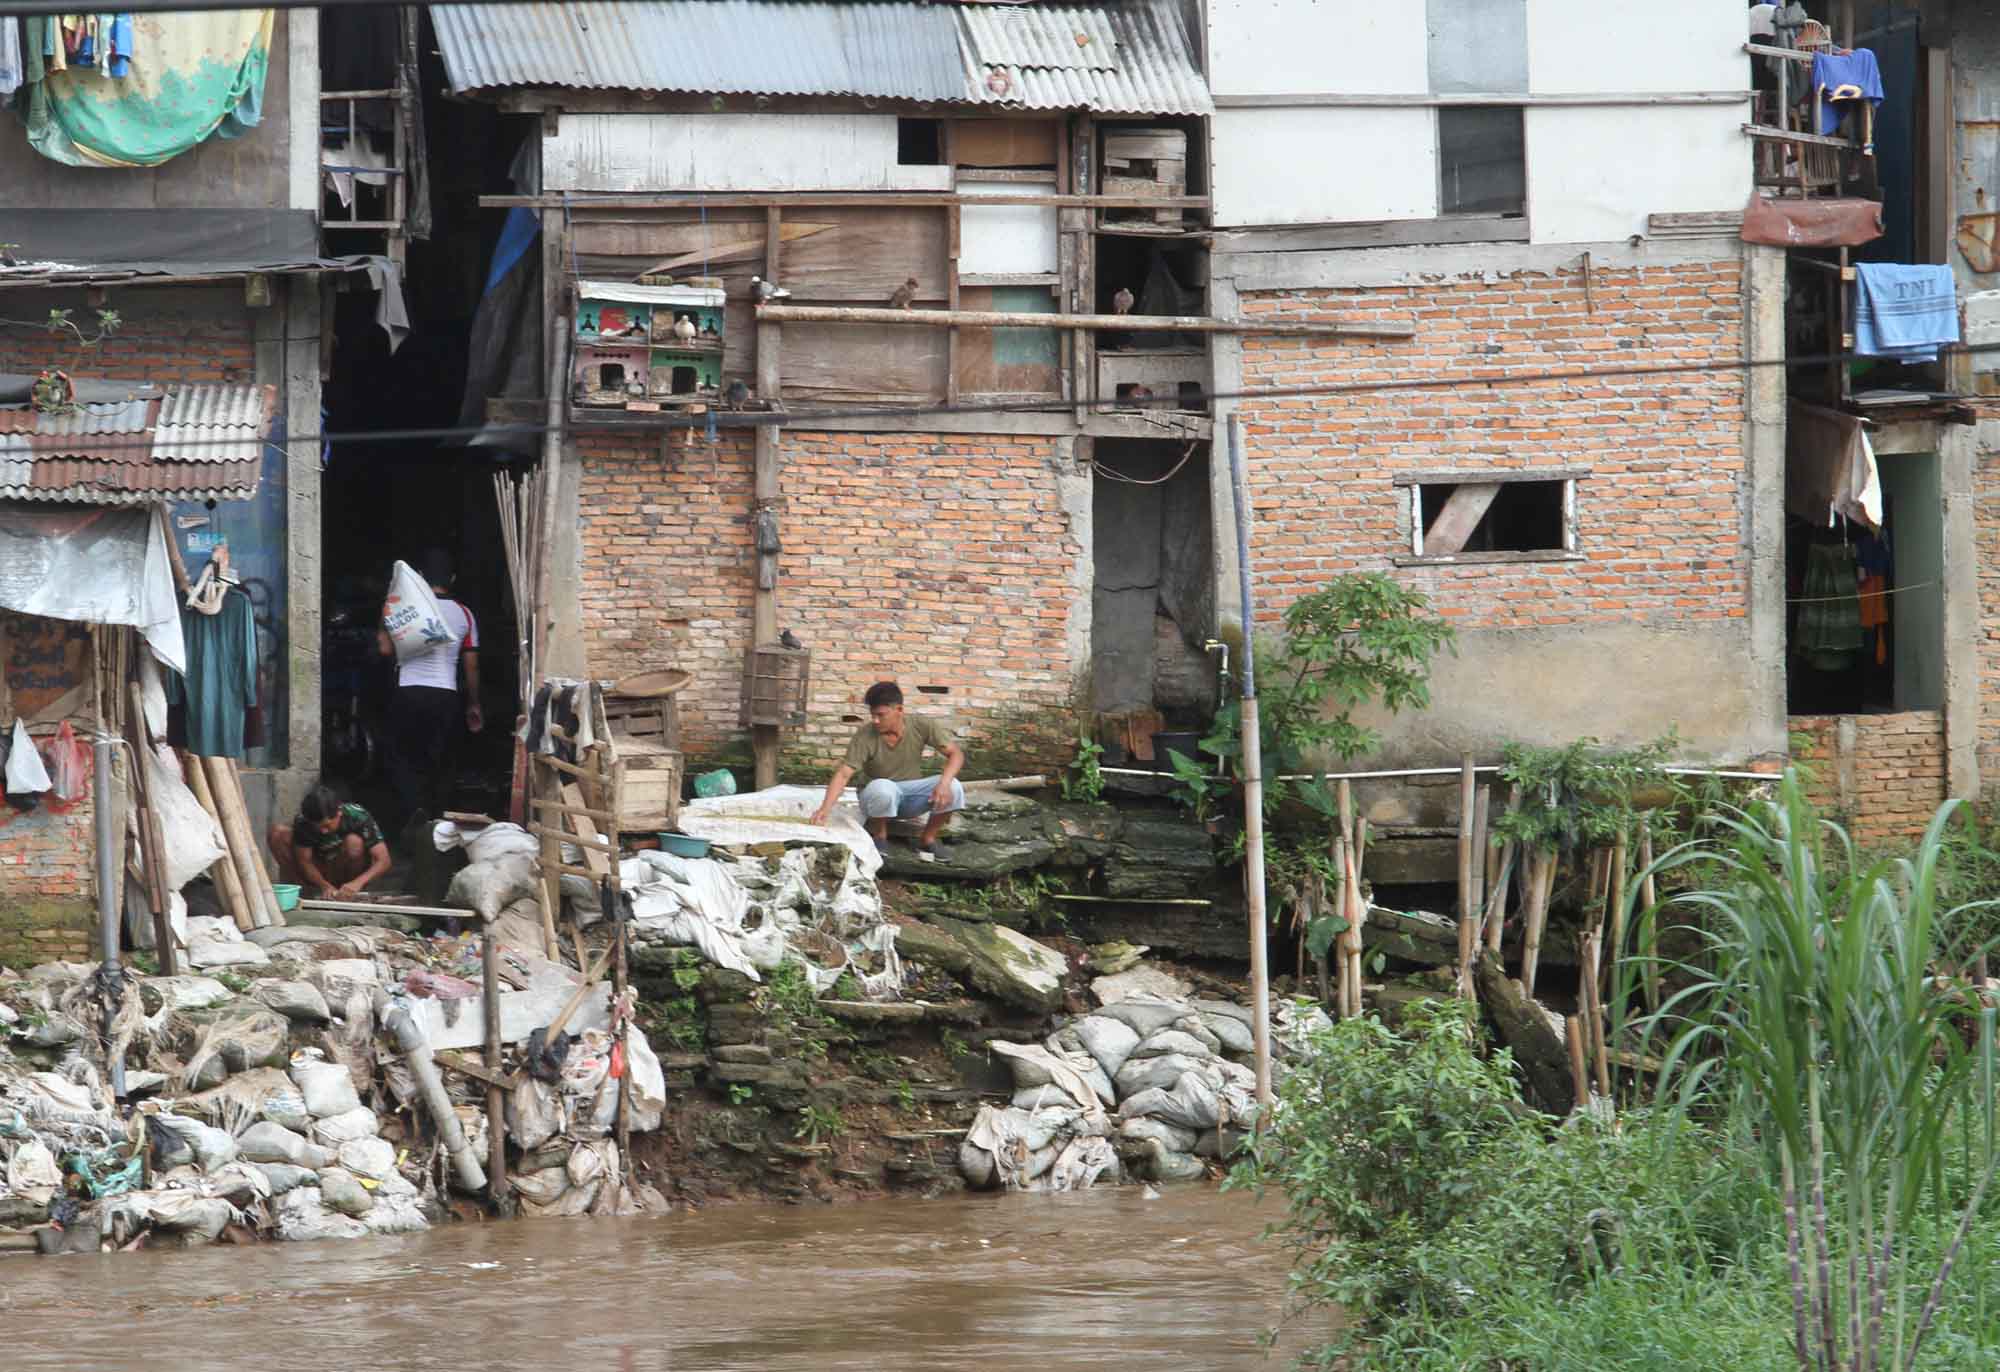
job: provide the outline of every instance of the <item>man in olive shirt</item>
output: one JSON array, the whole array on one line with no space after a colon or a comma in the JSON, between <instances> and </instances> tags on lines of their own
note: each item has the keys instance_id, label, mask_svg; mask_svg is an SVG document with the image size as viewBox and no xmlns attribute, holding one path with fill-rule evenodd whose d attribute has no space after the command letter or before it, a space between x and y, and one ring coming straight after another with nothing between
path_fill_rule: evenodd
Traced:
<instances>
[{"instance_id":1,"label":"man in olive shirt","mask_svg":"<svg viewBox=\"0 0 2000 1372\"><path fill-rule=\"evenodd\" d=\"M910 819L929 813L918 843L918 858L935 862L935 840L953 813L964 807L964 789L956 779L965 762L965 754L942 725L931 718L905 715L902 692L894 682L883 681L871 686L864 697L872 722L857 729L842 764L835 770L813 822L824 825L852 777L861 777L860 804L864 819L879 851L886 849L888 821L892 818ZM944 757L943 769L937 776L923 776L923 756L926 746Z\"/></svg>"}]
</instances>

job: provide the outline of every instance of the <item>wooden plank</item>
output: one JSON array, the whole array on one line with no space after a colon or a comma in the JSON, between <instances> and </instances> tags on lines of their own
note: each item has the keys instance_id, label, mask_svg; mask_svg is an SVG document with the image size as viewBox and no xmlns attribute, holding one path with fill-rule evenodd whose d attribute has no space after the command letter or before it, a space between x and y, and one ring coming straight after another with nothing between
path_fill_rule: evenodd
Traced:
<instances>
[{"instance_id":1,"label":"wooden plank","mask_svg":"<svg viewBox=\"0 0 2000 1372\"><path fill-rule=\"evenodd\" d=\"M297 907L301 911L320 911L338 913L379 913L421 918L448 919L479 919L477 912L462 908L330 899L302 899Z\"/></svg>"},{"instance_id":2,"label":"wooden plank","mask_svg":"<svg viewBox=\"0 0 2000 1372\"><path fill-rule=\"evenodd\" d=\"M1762 140L1785 142L1804 145L1856 150L1855 144L1848 138L1813 134L1745 123L1741 127L1743 133L1750 137Z\"/></svg>"},{"instance_id":3,"label":"wooden plank","mask_svg":"<svg viewBox=\"0 0 2000 1372\"><path fill-rule=\"evenodd\" d=\"M1385 246L1409 246L1466 242L1527 241L1530 235L1528 221L1521 216L1471 215L1442 218L1310 225L1253 227L1214 232L1212 241L1215 251L1230 253L1308 251ZM1115 227L1106 225L1099 232L1113 232Z\"/></svg>"},{"instance_id":4,"label":"wooden plank","mask_svg":"<svg viewBox=\"0 0 2000 1372\"><path fill-rule=\"evenodd\" d=\"M1462 552L1465 544L1487 512L1501 489L1500 483L1470 483L1457 486L1436 518L1424 532L1422 556L1450 556Z\"/></svg>"},{"instance_id":5,"label":"wooden plank","mask_svg":"<svg viewBox=\"0 0 2000 1372\"><path fill-rule=\"evenodd\" d=\"M718 195L692 192L678 195L615 194L600 198L556 195L481 195L480 208L499 209L524 208L587 213L593 205L614 206L620 210L765 208L770 207L895 209L942 208L955 203L988 205L1005 204L1083 208L1136 209L1174 208L1207 210L1212 203L1209 196L1113 196L1091 195L1026 196L989 195L961 196L951 193L763 193ZM1519 97L1511 97L1504 103L1520 103Z\"/></svg>"},{"instance_id":6,"label":"wooden plank","mask_svg":"<svg viewBox=\"0 0 2000 1372\"><path fill-rule=\"evenodd\" d=\"M581 788L573 783L561 786L560 795L566 805L572 807L568 813L578 839L583 848L586 863L596 874L599 879L611 878L615 884L616 878L612 865L618 854L616 842L600 835L590 813L579 813L584 810ZM615 816L605 822L616 825ZM602 845L602 851L594 845Z\"/></svg>"},{"instance_id":7,"label":"wooden plank","mask_svg":"<svg viewBox=\"0 0 2000 1372\"><path fill-rule=\"evenodd\" d=\"M1518 107L1579 107L1725 105L1747 102L1753 93L1748 90L1689 90L1679 91L1556 93L1339 93L1309 92L1218 94L1212 97L1216 109L1369 108L1408 108L1509 106Z\"/></svg>"},{"instance_id":8,"label":"wooden plank","mask_svg":"<svg viewBox=\"0 0 2000 1372\"><path fill-rule=\"evenodd\" d=\"M755 312L760 323L880 324L941 329L965 326L1135 332L1185 332L1210 334L1408 339L1416 335L1413 325L1230 321L1200 316L1177 316L939 310L781 305L763 305Z\"/></svg>"},{"instance_id":9,"label":"wooden plank","mask_svg":"<svg viewBox=\"0 0 2000 1372\"><path fill-rule=\"evenodd\" d=\"M720 262L754 254L768 258L767 235L760 231L752 235L685 251L656 263L638 275L670 272L686 266L714 262ZM837 226L831 223L794 222L781 229L783 239L789 241L829 231ZM777 280L775 273L767 279Z\"/></svg>"},{"instance_id":10,"label":"wooden plank","mask_svg":"<svg viewBox=\"0 0 2000 1372\"><path fill-rule=\"evenodd\" d=\"M606 824L615 823L616 817L612 812L587 807L580 804L573 805L562 801L555 801L538 797L531 805L539 812L570 816L580 816ZM565 786L565 793L576 788Z\"/></svg>"},{"instance_id":11,"label":"wooden plank","mask_svg":"<svg viewBox=\"0 0 2000 1372\"><path fill-rule=\"evenodd\" d=\"M607 875L608 867L600 868L598 864L605 861L604 855L611 851L609 842L594 830L588 838L579 833L561 828L530 822L526 827L529 832L539 837L554 837L558 842L572 844L584 853L589 866L585 870L594 879Z\"/></svg>"}]
</instances>

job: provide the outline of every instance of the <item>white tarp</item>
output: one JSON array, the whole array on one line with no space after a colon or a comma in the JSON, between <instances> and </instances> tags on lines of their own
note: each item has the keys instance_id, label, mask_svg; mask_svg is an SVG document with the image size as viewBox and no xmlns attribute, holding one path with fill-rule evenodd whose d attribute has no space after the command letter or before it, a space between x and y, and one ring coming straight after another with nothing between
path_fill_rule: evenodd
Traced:
<instances>
[{"instance_id":1,"label":"white tarp","mask_svg":"<svg viewBox=\"0 0 2000 1372\"><path fill-rule=\"evenodd\" d=\"M783 785L733 796L695 799L684 805L679 818L682 832L718 843L740 846L772 842L841 843L853 852L864 876L872 878L881 867L882 859L862 822L855 791L850 787L824 827L809 823L824 795L823 788Z\"/></svg>"},{"instance_id":2,"label":"white tarp","mask_svg":"<svg viewBox=\"0 0 2000 1372\"><path fill-rule=\"evenodd\" d=\"M169 551L153 509L81 508L42 510L9 509L0 513L0 607L23 614L86 623L136 626L161 662L179 673L186 670L186 654Z\"/></svg>"}]
</instances>

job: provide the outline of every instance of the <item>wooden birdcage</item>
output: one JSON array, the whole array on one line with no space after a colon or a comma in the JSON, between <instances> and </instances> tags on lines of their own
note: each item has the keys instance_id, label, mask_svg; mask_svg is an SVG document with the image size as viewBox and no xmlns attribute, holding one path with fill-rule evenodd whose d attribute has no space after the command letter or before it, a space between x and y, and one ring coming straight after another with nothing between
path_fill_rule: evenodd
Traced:
<instances>
[{"instance_id":1,"label":"wooden birdcage","mask_svg":"<svg viewBox=\"0 0 2000 1372\"><path fill-rule=\"evenodd\" d=\"M810 649L792 649L776 644L763 644L753 648L746 660L740 723L745 727L791 727L806 721L809 684Z\"/></svg>"}]
</instances>

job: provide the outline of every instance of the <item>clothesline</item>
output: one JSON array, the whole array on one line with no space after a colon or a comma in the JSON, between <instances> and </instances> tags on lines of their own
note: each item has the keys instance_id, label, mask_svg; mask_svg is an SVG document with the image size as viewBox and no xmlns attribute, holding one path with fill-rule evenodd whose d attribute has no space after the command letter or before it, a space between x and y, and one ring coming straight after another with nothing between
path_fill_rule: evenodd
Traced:
<instances>
[{"instance_id":1,"label":"clothesline","mask_svg":"<svg viewBox=\"0 0 2000 1372\"><path fill-rule=\"evenodd\" d=\"M1832 596L1787 598L1785 604L1834 603L1860 599L1864 596L1885 596L1937 586L1941 584L1937 579L1925 581L1876 591L1863 592L1857 589L1853 594Z\"/></svg>"}]
</instances>

